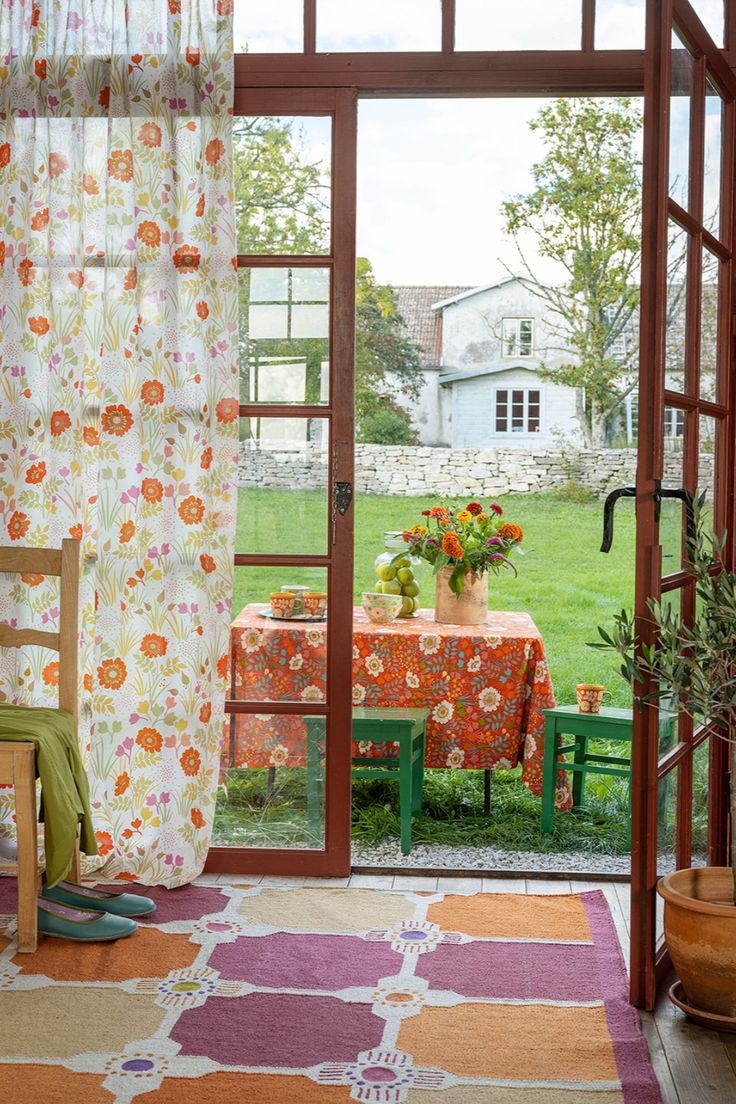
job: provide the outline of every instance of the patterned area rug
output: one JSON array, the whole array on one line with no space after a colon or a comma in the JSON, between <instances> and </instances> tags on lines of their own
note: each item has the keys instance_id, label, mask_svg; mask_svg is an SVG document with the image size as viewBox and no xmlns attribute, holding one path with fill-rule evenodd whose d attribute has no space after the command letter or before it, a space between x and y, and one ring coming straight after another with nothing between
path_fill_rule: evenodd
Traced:
<instances>
[{"instance_id":1,"label":"patterned area rug","mask_svg":"<svg viewBox=\"0 0 736 1104\"><path fill-rule=\"evenodd\" d=\"M0 1094L3 1104L316 1104L657 1104L661 1099L635 1011L627 1005L625 972L605 898L600 892L560 896L418 894L370 890L197 885L178 890L145 890L159 903L154 920L120 943L83 945L45 938L34 956L13 954L14 885L8 878L0 881Z\"/></svg>"}]
</instances>

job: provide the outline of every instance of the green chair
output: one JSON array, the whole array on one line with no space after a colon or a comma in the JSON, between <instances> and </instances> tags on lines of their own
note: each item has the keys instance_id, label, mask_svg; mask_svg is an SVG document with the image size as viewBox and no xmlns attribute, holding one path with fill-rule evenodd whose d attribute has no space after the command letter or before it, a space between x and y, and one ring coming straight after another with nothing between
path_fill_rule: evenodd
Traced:
<instances>
[{"instance_id":1,"label":"green chair","mask_svg":"<svg viewBox=\"0 0 736 1104\"><path fill-rule=\"evenodd\" d=\"M353 773L354 778L399 778L400 796L400 837L402 854L407 855L412 851L412 816L422 814L426 726L429 710L418 708L353 708L352 721L352 740L365 743L399 743L399 758L353 756ZM324 718L306 717L307 737L307 802L310 822L320 818L320 795L323 773L321 745L324 728Z\"/></svg>"},{"instance_id":2,"label":"green chair","mask_svg":"<svg viewBox=\"0 0 736 1104\"><path fill-rule=\"evenodd\" d=\"M588 774L598 774L628 779L629 809L627 840L630 846L631 820L631 754L623 756L594 753L588 750L589 739L632 744L633 710L603 706L598 714L585 714L579 712L576 704L544 710L545 721L541 824L542 833L552 833L554 825L555 791L558 772L573 773L573 810L581 810L584 805L585 779ZM677 717L672 714L662 714L660 723L661 731L671 735ZM573 737L573 742L565 744L561 741L563 737ZM563 758L572 754L572 761Z\"/></svg>"}]
</instances>

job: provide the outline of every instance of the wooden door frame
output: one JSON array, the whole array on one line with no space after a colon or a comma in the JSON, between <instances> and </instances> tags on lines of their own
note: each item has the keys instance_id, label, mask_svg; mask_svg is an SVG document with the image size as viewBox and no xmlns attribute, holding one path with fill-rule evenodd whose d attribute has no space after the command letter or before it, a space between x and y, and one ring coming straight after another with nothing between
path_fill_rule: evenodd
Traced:
<instances>
[{"instance_id":1,"label":"wooden door frame","mask_svg":"<svg viewBox=\"0 0 736 1104\"><path fill-rule=\"evenodd\" d=\"M332 124L330 253L323 255L238 255L238 267L320 267L330 269L330 370L329 403L317 406L240 404L240 417L323 418L329 425L327 552L323 555L237 553L235 566L323 567L327 570L328 587L326 699L324 704L231 700L226 701L226 714L324 716L326 720L325 849L303 848L211 847L205 866L206 872L287 875L346 876L350 870L351 820L351 770L353 558L353 506L342 515L335 507L333 489L336 481L354 484L355 211L356 207L356 95L352 89L237 89L233 114L255 116L331 116Z\"/></svg>"},{"instance_id":2,"label":"wooden door frame","mask_svg":"<svg viewBox=\"0 0 736 1104\"><path fill-rule=\"evenodd\" d=\"M700 415L714 416L721 427L716 437L714 516L716 525L733 533L734 459L734 342L732 322L734 197L733 192L734 127L736 81L721 52L714 52L710 39L687 0L648 0L645 90L638 463L637 468L637 560L635 606L638 635L644 644L652 644L656 637L647 602L667 592L680 592L683 617L694 616L694 583L681 569L664 578L655 495L664 475L664 405L684 410L687 440L683 457L683 487L694 494L698 481ZM676 812L676 866L691 865L692 767L695 749L710 740L709 864L724 862L727 840L727 747L705 728L695 732L690 718L680 717L677 745L660 758L658 710L635 710L632 756L632 831L630 995L633 1004L653 1008L658 984L670 967L664 941L657 942L658 789L674 771L678 784ZM703 228L702 185L706 69L716 80L724 97L720 241L727 245L716 250L725 268L720 297L716 402L700 399L700 265L702 245L715 246ZM674 26L693 53L696 85L691 98L688 211L669 198L669 132L671 88L671 39ZM686 316L685 375L682 393L666 389L668 229L673 220L688 232L688 264L685 279ZM733 537L726 551L726 566L733 565Z\"/></svg>"}]
</instances>

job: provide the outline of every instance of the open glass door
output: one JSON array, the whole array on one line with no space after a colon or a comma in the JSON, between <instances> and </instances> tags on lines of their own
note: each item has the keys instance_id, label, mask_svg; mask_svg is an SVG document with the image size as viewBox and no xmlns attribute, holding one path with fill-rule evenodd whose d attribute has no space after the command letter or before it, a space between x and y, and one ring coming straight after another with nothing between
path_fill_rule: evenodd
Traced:
<instances>
[{"instance_id":1,"label":"open glass door","mask_svg":"<svg viewBox=\"0 0 736 1104\"><path fill-rule=\"evenodd\" d=\"M207 870L277 874L346 875L350 867L350 754L351 750L353 394L355 272L355 98L350 90L290 92L237 89L233 125L240 295L240 439L238 509L231 638L231 679L214 835Z\"/></svg>"},{"instance_id":2,"label":"open glass door","mask_svg":"<svg viewBox=\"0 0 736 1104\"><path fill-rule=\"evenodd\" d=\"M691 4L683 0L647 0L639 438L637 481L637 558L636 609L639 635L645 642L653 639L646 601L651 597L675 603L685 618L693 617L696 598L692 582L683 571L687 496L706 490L716 529L732 528L733 470L732 298L734 111L736 83L722 51L716 47ZM635 710L632 780L631 1002L650 1008L654 1005L658 970L667 968L656 893L657 878L668 871L702 863L723 864L726 847L726 751L724 742L682 715L675 726L660 725L657 709Z\"/></svg>"}]
</instances>

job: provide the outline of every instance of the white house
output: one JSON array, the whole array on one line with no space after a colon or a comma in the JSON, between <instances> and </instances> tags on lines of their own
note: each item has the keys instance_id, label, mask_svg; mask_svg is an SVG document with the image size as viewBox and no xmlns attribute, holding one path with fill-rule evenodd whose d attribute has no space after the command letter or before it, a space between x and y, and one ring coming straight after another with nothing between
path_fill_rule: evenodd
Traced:
<instances>
[{"instance_id":1,"label":"white house","mask_svg":"<svg viewBox=\"0 0 736 1104\"><path fill-rule=\"evenodd\" d=\"M419 400L406 406L423 446L531 448L560 445L560 438L580 441L576 388L556 384L540 375L540 366L555 367L571 360L552 324L549 305L536 284L524 277L510 277L482 287L401 286L393 288L406 335L420 347L424 382ZM683 383L685 338L685 314L682 281L676 281L669 289L670 310L667 361L668 386L681 391ZM704 331L701 351L702 393L712 398L717 322L717 288L709 283L703 287ZM620 438L632 445L638 434L637 391L633 385L620 411ZM638 318L634 315L626 329L614 338L610 354L630 361L637 342ZM665 436L668 448L681 449L685 429L682 410L665 408Z\"/></svg>"},{"instance_id":2,"label":"white house","mask_svg":"<svg viewBox=\"0 0 736 1104\"><path fill-rule=\"evenodd\" d=\"M554 445L558 434L577 435L576 390L541 378L538 371L542 362L551 367L564 362L563 350L555 348L555 339L549 327L549 308L528 280L513 276L491 285L474 288L395 288L398 307L405 321L406 333L422 348L424 381L421 398L410 410L422 444L458 447L543 447Z\"/></svg>"}]
</instances>

